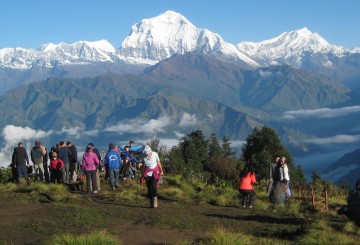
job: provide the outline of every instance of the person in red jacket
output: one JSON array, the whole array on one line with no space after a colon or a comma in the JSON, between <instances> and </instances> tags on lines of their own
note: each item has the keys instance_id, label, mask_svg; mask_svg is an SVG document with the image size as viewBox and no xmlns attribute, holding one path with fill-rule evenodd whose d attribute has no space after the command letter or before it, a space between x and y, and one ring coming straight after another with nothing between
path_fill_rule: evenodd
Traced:
<instances>
[{"instance_id":1,"label":"person in red jacket","mask_svg":"<svg viewBox=\"0 0 360 245\"><path fill-rule=\"evenodd\" d=\"M247 166L245 166L243 170L240 173L239 191L242 195L242 207L246 207L248 197L250 196L249 204L249 208L253 207L255 203L256 194L253 188L253 184L257 183L256 182L256 177L254 172Z\"/></svg>"},{"instance_id":2,"label":"person in red jacket","mask_svg":"<svg viewBox=\"0 0 360 245\"><path fill-rule=\"evenodd\" d=\"M55 152L51 152L51 158L49 166L50 170L50 181L54 184L56 180L58 184L62 182L62 169L64 168L64 164L62 160L58 158L57 157L57 153Z\"/></svg>"}]
</instances>

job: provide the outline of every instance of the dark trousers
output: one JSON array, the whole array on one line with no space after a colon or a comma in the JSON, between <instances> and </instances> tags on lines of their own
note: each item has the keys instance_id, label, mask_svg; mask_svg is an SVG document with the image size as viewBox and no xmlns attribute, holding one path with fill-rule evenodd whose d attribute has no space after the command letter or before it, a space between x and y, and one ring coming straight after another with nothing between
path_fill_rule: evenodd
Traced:
<instances>
[{"instance_id":1,"label":"dark trousers","mask_svg":"<svg viewBox=\"0 0 360 245\"><path fill-rule=\"evenodd\" d=\"M242 206L246 206L248 197L250 196L249 205L250 206L254 206L256 197L256 194L254 190L248 190L240 189L239 191L242 195Z\"/></svg>"},{"instance_id":2,"label":"dark trousers","mask_svg":"<svg viewBox=\"0 0 360 245\"><path fill-rule=\"evenodd\" d=\"M22 174L27 181L29 177L28 176L26 165L25 164L23 165L18 165L16 166L17 172L17 181L19 181L21 177Z\"/></svg>"},{"instance_id":3,"label":"dark trousers","mask_svg":"<svg viewBox=\"0 0 360 245\"><path fill-rule=\"evenodd\" d=\"M50 182L50 177L49 170L48 166L46 162L43 163L44 169L44 174L45 182Z\"/></svg>"},{"instance_id":4,"label":"dark trousers","mask_svg":"<svg viewBox=\"0 0 360 245\"><path fill-rule=\"evenodd\" d=\"M54 183L57 181L57 183L61 183L62 181L62 170L58 169L60 170L54 169L50 169L50 180L53 184Z\"/></svg>"},{"instance_id":5,"label":"dark trousers","mask_svg":"<svg viewBox=\"0 0 360 245\"><path fill-rule=\"evenodd\" d=\"M91 191L90 184L92 185L92 189L93 191L97 191L97 187L96 176L95 176L96 174L96 170L91 170L93 171L87 171L85 172L86 176L87 189L87 193L90 193Z\"/></svg>"},{"instance_id":6,"label":"dark trousers","mask_svg":"<svg viewBox=\"0 0 360 245\"><path fill-rule=\"evenodd\" d=\"M148 193L149 198L152 199L155 197L157 197L157 180L152 176L147 176L146 178L146 182Z\"/></svg>"}]
</instances>

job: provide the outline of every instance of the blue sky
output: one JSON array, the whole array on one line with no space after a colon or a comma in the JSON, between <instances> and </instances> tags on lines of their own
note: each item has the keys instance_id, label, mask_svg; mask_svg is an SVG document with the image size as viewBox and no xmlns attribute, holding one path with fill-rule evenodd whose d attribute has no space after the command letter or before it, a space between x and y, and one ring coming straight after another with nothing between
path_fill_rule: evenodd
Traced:
<instances>
[{"instance_id":1,"label":"blue sky","mask_svg":"<svg viewBox=\"0 0 360 245\"><path fill-rule=\"evenodd\" d=\"M107 39L116 49L130 32L132 25L145 18L154 17L168 10L179 12L197 27L205 28L222 36L225 41L236 44L242 41L262 41L277 36L286 31L292 31L306 27L326 39L329 43L343 46L347 48L360 47L360 1L356 0L252 0L245 1L241 0L147 0L58 0L0 0L0 49L10 47L35 48L46 43L71 43L82 40L91 41Z\"/></svg>"}]
</instances>

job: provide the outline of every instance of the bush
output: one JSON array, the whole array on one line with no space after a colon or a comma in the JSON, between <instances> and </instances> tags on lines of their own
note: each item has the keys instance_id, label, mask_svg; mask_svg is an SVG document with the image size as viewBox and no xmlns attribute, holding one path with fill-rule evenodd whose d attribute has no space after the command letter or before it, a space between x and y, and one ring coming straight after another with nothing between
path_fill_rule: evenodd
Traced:
<instances>
[{"instance_id":1,"label":"bush","mask_svg":"<svg viewBox=\"0 0 360 245\"><path fill-rule=\"evenodd\" d=\"M121 242L107 232L105 231L98 231L88 234L81 235L67 234L55 235L48 244L53 245L103 245L115 245L122 244L122 242Z\"/></svg>"},{"instance_id":2,"label":"bush","mask_svg":"<svg viewBox=\"0 0 360 245\"><path fill-rule=\"evenodd\" d=\"M5 167L1 167L0 170L0 183L5 183L11 181L12 181L12 171L10 167L4 168Z\"/></svg>"}]
</instances>

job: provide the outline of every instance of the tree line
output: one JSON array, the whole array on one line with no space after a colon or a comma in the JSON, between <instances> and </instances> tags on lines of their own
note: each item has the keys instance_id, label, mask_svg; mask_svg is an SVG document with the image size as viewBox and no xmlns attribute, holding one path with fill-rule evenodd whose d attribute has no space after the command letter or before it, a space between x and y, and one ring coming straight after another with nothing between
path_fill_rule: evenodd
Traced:
<instances>
[{"instance_id":1,"label":"tree line","mask_svg":"<svg viewBox=\"0 0 360 245\"><path fill-rule=\"evenodd\" d=\"M232 151L230 139L224 136L220 141L214 132L207 139L201 130L194 131L182 137L178 145L173 147L168 151L165 146L160 144L159 140L153 140L149 145L158 152L163 162L167 173L180 174L186 178L197 178L211 184L232 183L237 182L239 173L245 165L250 166L255 172L259 180L269 178L269 167L275 156L282 156L286 157L290 175L291 182L295 184L305 184L306 180L301 166L294 163L291 154L282 143L275 130L264 125L262 128L255 128L252 133L248 136L243 147L239 157Z\"/></svg>"}]
</instances>

